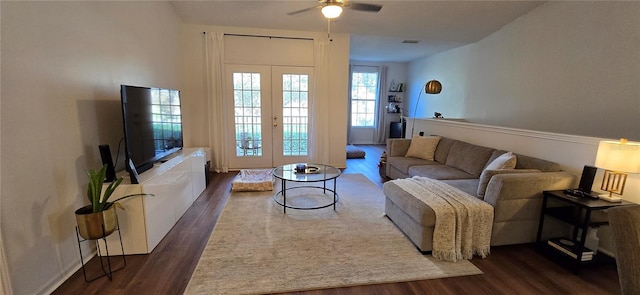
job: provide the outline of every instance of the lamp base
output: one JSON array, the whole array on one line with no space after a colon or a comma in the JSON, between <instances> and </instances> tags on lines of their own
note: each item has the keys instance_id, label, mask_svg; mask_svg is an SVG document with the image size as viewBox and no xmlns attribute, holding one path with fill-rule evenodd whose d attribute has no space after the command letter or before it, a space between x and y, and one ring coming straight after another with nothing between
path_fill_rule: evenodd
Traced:
<instances>
[{"instance_id":1,"label":"lamp base","mask_svg":"<svg viewBox=\"0 0 640 295\"><path fill-rule=\"evenodd\" d=\"M601 194L600 196L599 194L599 199L601 199L610 202L615 202L615 203L623 201L622 200L622 199L618 197L613 196L609 194Z\"/></svg>"},{"instance_id":2,"label":"lamp base","mask_svg":"<svg viewBox=\"0 0 640 295\"><path fill-rule=\"evenodd\" d=\"M619 195L623 194L627 178L627 174L622 172L613 171L605 170L602 182L601 189L612 194L614 193Z\"/></svg>"}]
</instances>

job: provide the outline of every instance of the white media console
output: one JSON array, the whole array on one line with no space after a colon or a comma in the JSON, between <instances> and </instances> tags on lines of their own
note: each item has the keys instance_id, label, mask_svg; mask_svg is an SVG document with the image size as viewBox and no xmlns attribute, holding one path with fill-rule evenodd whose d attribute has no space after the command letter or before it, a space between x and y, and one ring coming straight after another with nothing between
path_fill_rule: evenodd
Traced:
<instances>
[{"instance_id":1,"label":"white media console","mask_svg":"<svg viewBox=\"0 0 640 295\"><path fill-rule=\"evenodd\" d=\"M109 199L115 199L124 195L145 193L155 195L132 197L119 202L126 210L117 209L118 218L123 246L125 254L146 254L151 252L171 229L206 187L205 166L208 157L204 148L184 148L165 162L157 164L152 168L139 175L139 184L131 184L128 173L122 172L116 175L125 179ZM107 238L108 250L109 255L122 255L118 236L115 232ZM101 251L105 256L107 252L103 243L99 243Z\"/></svg>"}]
</instances>

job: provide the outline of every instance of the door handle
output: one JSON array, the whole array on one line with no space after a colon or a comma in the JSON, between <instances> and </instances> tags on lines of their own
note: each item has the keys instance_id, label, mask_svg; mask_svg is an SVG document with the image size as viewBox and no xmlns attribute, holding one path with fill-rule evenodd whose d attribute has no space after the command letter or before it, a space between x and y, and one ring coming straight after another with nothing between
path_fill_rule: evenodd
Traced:
<instances>
[{"instance_id":1,"label":"door handle","mask_svg":"<svg viewBox=\"0 0 640 295\"><path fill-rule=\"evenodd\" d=\"M277 116L274 116L273 119L273 127L277 127L278 126L277 121Z\"/></svg>"}]
</instances>

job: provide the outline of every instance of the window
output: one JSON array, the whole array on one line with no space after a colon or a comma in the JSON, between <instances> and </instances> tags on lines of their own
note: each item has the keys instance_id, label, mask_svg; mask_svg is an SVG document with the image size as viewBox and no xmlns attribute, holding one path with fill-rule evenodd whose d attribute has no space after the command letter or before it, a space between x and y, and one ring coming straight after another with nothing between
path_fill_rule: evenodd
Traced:
<instances>
[{"instance_id":1,"label":"window","mask_svg":"<svg viewBox=\"0 0 640 295\"><path fill-rule=\"evenodd\" d=\"M309 76L302 74L285 74L282 76L283 84L283 110L283 151L285 156L308 156L308 134L307 129L309 117Z\"/></svg>"},{"instance_id":2,"label":"window","mask_svg":"<svg viewBox=\"0 0 640 295\"><path fill-rule=\"evenodd\" d=\"M375 127L376 115L376 104L378 89L378 75L376 67L359 67L353 69L351 83L351 127ZM370 68L368 72L366 68Z\"/></svg>"},{"instance_id":3,"label":"window","mask_svg":"<svg viewBox=\"0 0 640 295\"><path fill-rule=\"evenodd\" d=\"M153 136L156 153L159 151L165 151L177 147L182 146L182 131L180 103L180 98L178 90L174 90L153 88L151 91L151 107L153 130Z\"/></svg>"},{"instance_id":4,"label":"window","mask_svg":"<svg viewBox=\"0 0 640 295\"><path fill-rule=\"evenodd\" d=\"M238 72L233 74L234 108L235 124L236 156L262 156L262 140L261 127L262 122L261 113L260 73L242 73Z\"/></svg>"}]
</instances>

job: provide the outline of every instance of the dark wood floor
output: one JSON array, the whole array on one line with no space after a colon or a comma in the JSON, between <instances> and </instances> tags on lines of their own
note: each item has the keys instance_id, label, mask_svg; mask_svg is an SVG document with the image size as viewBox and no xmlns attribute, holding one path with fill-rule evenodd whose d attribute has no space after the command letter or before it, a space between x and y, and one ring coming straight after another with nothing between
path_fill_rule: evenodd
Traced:
<instances>
[{"instance_id":1,"label":"dark wood floor","mask_svg":"<svg viewBox=\"0 0 640 295\"><path fill-rule=\"evenodd\" d=\"M511 246L492 247L490 256L485 259L473 259L472 263L485 273L481 275L387 284L287 293L292 294L490 294L620 294L616 269L612 265L591 266L583 268L580 274L576 275L536 252L531 245L514 245ZM115 273L111 282L106 278L101 278L89 283L85 282L81 271L77 272L52 294L182 294L230 194L230 185L234 174L214 174L208 187L151 254L127 256L125 268ZM382 186L383 181L379 175L377 165L383 146L359 146L367 152L366 159L349 159L344 173L362 173L378 185ZM91 268L99 265L96 257L90 263Z\"/></svg>"}]
</instances>

